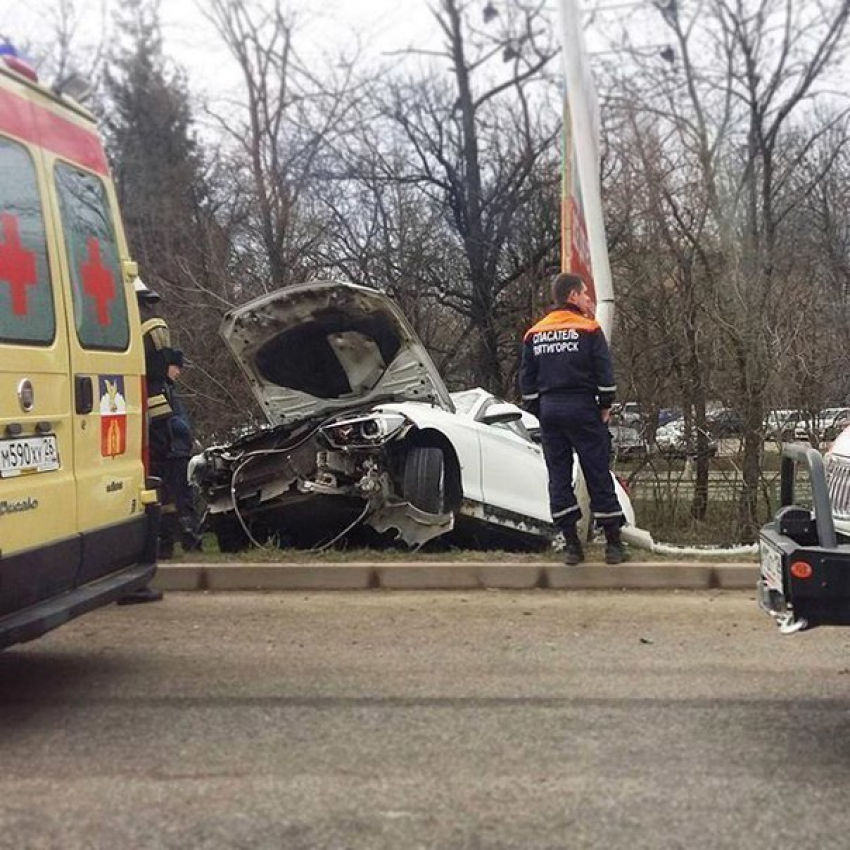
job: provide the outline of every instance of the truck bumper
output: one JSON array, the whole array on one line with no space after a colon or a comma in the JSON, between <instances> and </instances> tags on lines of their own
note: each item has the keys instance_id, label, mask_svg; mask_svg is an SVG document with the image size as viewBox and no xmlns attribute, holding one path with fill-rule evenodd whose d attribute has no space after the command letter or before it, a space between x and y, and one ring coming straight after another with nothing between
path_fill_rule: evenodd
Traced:
<instances>
[{"instance_id":1,"label":"truck bumper","mask_svg":"<svg viewBox=\"0 0 850 850\"><path fill-rule=\"evenodd\" d=\"M762 529L760 535L760 575L757 587L758 601L761 608L774 617L784 634L823 625L850 625L850 546L823 547L815 545L801 545L791 538L778 532L772 523Z\"/></svg>"}]
</instances>

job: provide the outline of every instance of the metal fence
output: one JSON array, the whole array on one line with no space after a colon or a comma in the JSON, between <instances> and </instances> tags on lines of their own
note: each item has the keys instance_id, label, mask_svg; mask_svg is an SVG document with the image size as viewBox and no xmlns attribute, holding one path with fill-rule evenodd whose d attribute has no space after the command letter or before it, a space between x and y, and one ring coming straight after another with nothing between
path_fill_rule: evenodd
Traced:
<instances>
[{"instance_id":1,"label":"metal fence","mask_svg":"<svg viewBox=\"0 0 850 850\"><path fill-rule=\"evenodd\" d=\"M693 467L686 463L679 468L661 468L650 465L630 470L627 465L617 464L614 471L627 486L636 515L637 524L648 530L658 539L681 545L707 544L716 545L735 545L752 536L743 526L742 501L744 497L743 477L739 469L710 470L707 485L705 517L694 518L696 483ZM778 470L763 473L759 482L758 505L759 523L766 523L772 518L780 503L780 474ZM807 506L811 505L811 489L807 475L800 475L795 484L795 503Z\"/></svg>"}]
</instances>

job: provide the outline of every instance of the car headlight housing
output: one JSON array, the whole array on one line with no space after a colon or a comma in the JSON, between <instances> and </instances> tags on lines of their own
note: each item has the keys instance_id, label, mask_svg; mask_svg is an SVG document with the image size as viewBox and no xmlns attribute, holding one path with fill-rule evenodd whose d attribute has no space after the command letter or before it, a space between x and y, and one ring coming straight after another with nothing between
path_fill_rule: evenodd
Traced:
<instances>
[{"instance_id":1,"label":"car headlight housing","mask_svg":"<svg viewBox=\"0 0 850 850\"><path fill-rule=\"evenodd\" d=\"M338 449L375 448L403 435L412 424L403 414L392 412L377 412L365 415L338 420L322 427L321 432L331 446Z\"/></svg>"}]
</instances>

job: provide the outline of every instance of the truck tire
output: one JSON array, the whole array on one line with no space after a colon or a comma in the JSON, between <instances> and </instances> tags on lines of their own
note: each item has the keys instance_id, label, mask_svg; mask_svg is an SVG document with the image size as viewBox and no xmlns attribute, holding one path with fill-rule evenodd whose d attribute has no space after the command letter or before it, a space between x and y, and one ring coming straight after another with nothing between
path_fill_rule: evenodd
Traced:
<instances>
[{"instance_id":1,"label":"truck tire","mask_svg":"<svg viewBox=\"0 0 850 850\"><path fill-rule=\"evenodd\" d=\"M441 448L426 446L415 446L410 449L405 458L403 482L403 497L418 509L431 513L443 513L445 509L445 460Z\"/></svg>"}]
</instances>

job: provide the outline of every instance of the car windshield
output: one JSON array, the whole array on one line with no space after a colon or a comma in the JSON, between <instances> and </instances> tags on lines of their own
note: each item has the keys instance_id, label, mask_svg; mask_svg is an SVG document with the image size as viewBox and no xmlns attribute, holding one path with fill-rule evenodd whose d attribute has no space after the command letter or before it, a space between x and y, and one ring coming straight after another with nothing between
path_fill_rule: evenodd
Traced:
<instances>
[{"instance_id":1,"label":"car windshield","mask_svg":"<svg viewBox=\"0 0 850 850\"><path fill-rule=\"evenodd\" d=\"M485 392L480 389L473 389L471 390L460 391L451 394L451 398L454 404L457 413L463 415L470 415L472 410L481 399Z\"/></svg>"}]
</instances>

